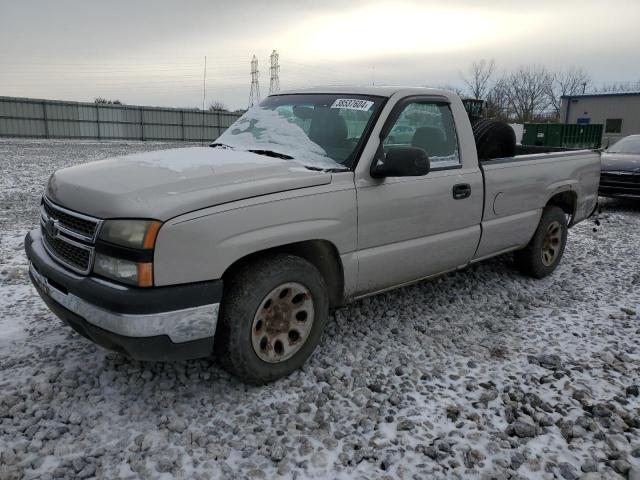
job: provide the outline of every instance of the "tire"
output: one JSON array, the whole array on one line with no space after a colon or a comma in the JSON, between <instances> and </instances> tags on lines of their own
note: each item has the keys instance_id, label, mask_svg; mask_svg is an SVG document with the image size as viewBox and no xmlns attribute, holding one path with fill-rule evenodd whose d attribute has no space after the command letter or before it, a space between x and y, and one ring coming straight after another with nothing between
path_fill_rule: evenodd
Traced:
<instances>
[{"instance_id":1,"label":"tire","mask_svg":"<svg viewBox=\"0 0 640 480\"><path fill-rule=\"evenodd\" d=\"M225 286L215 341L216 354L225 370L246 382L256 384L264 384L288 375L302 366L318 344L328 318L329 308L328 292L323 276L314 266L302 258L286 254L278 254L271 257L260 259L243 267L230 278Z\"/></svg>"},{"instance_id":2,"label":"tire","mask_svg":"<svg viewBox=\"0 0 640 480\"><path fill-rule=\"evenodd\" d=\"M533 237L525 248L515 252L514 260L517 267L521 272L529 276L540 279L549 275L556 269L562 258L567 238L567 219L563 210L555 206L547 206L543 211L541 219ZM552 256L549 251L555 252Z\"/></svg>"},{"instance_id":3,"label":"tire","mask_svg":"<svg viewBox=\"0 0 640 480\"><path fill-rule=\"evenodd\" d=\"M502 158L513 157L515 153L516 139L514 130L506 123L485 119L480 119L473 123L472 128L477 149L478 158L482 160L489 160L497 158Z\"/></svg>"}]
</instances>

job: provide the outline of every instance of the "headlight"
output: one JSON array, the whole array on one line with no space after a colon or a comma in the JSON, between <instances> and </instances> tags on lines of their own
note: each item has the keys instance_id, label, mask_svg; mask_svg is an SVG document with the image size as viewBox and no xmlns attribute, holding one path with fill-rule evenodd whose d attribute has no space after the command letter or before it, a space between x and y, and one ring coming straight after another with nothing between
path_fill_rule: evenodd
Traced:
<instances>
[{"instance_id":1,"label":"headlight","mask_svg":"<svg viewBox=\"0 0 640 480\"><path fill-rule=\"evenodd\" d=\"M97 244L93 270L97 274L124 283L141 287L151 287L153 283L153 250L156 238L161 222L150 220L127 220L106 220L101 228Z\"/></svg>"},{"instance_id":2,"label":"headlight","mask_svg":"<svg viewBox=\"0 0 640 480\"><path fill-rule=\"evenodd\" d=\"M153 220L109 220L105 221L101 229L99 237L102 240L119 245L132 248L145 249L149 249L154 247L157 233L160 227L161 223Z\"/></svg>"},{"instance_id":3,"label":"headlight","mask_svg":"<svg viewBox=\"0 0 640 480\"><path fill-rule=\"evenodd\" d=\"M100 253L96 253L95 258L93 271L98 274L111 279L128 284L143 287L149 287L153 285L153 272L152 263L143 263L117 258Z\"/></svg>"}]
</instances>

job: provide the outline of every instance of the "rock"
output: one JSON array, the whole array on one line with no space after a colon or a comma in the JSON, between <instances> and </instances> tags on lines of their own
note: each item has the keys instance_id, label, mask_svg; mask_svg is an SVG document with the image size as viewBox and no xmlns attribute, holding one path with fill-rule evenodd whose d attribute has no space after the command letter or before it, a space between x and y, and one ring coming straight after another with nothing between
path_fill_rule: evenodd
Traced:
<instances>
[{"instance_id":1,"label":"rock","mask_svg":"<svg viewBox=\"0 0 640 480\"><path fill-rule=\"evenodd\" d=\"M636 447L631 450L631 456L635 458L640 458L640 446L638 447Z\"/></svg>"},{"instance_id":2,"label":"rock","mask_svg":"<svg viewBox=\"0 0 640 480\"><path fill-rule=\"evenodd\" d=\"M277 462L281 461L284 458L285 454L284 447L281 445L276 445L271 448L271 452L270 457L272 461Z\"/></svg>"},{"instance_id":3,"label":"rock","mask_svg":"<svg viewBox=\"0 0 640 480\"><path fill-rule=\"evenodd\" d=\"M594 416L601 417L610 417L612 414L611 410L605 405L603 404L597 404L592 407L592 412Z\"/></svg>"},{"instance_id":4,"label":"rock","mask_svg":"<svg viewBox=\"0 0 640 480\"><path fill-rule=\"evenodd\" d=\"M627 461L623 459L619 459L612 462L612 465L615 471L623 475L630 471L631 467L631 464Z\"/></svg>"},{"instance_id":5,"label":"rock","mask_svg":"<svg viewBox=\"0 0 640 480\"><path fill-rule=\"evenodd\" d=\"M75 412L72 412L68 419L69 423L73 424L74 425L79 425L82 421L82 417L79 413Z\"/></svg>"},{"instance_id":6,"label":"rock","mask_svg":"<svg viewBox=\"0 0 640 480\"><path fill-rule=\"evenodd\" d=\"M603 480L603 476L596 472L586 472L588 473L584 473L580 476L580 480Z\"/></svg>"},{"instance_id":7,"label":"rock","mask_svg":"<svg viewBox=\"0 0 640 480\"><path fill-rule=\"evenodd\" d=\"M640 468L634 467L632 467L628 472L627 476L627 480L640 480Z\"/></svg>"},{"instance_id":8,"label":"rock","mask_svg":"<svg viewBox=\"0 0 640 480\"><path fill-rule=\"evenodd\" d=\"M485 459L486 457L482 452L476 449L472 449L468 451L465 457L465 464L467 468L471 468L479 463Z\"/></svg>"},{"instance_id":9,"label":"rock","mask_svg":"<svg viewBox=\"0 0 640 480\"><path fill-rule=\"evenodd\" d=\"M592 460L587 460L581 467L582 472L588 473L591 472L597 472L598 467L596 462Z\"/></svg>"},{"instance_id":10,"label":"rock","mask_svg":"<svg viewBox=\"0 0 640 480\"><path fill-rule=\"evenodd\" d=\"M95 464L88 464L77 474L77 478L83 479L85 478L93 477L96 471L96 467Z\"/></svg>"},{"instance_id":11,"label":"rock","mask_svg":"<svg viewBox=\"0 0 640 480\"><path fill-rule=\"evenodd\" d=\"M542 367L551 370L556 370L562 368L562 361L559 355L553 354L542 354L534 357L534 363L538 363Z\"/></svg>"},{"instance_id":12,"label":"rock","mask_svg":"<svg viewBox=\"0 0 640 480\"><path fill-rule=\"evenodd\" d=\"M168 429L175 432L180 433L184 432L186 430L187 426L186 421L181 418L173 418L169 423L167 426Z\"/></svg>"},{"instance_id":13,"label":"rock","mask_svg":"<svg viewBox=\"0 0 640 480\"><path fill-rule=\"evenodd\" d=\"M519 420L518 420L509 426L512 430L512 435L522 438L536 437L536 428L533 424Z\"/></svg>"},{"instance_id":14,"label":"rock","mask_svg":"<svg viewBox=\"0 0 640 480\"><path fill-rule=\"evenodd\" d=\"M572 439L573 438L581 438L587 435L587 431L582 427L578 425L573 425L571 432Z\"/></svg>"},{"instance_id":15,"label":"rock","mask_svg":"<svg viewBox=\"0 0 640 480\"><path fill-rule=\"evenodd\" d=\"M485 390L481 395L479 401L483 403L488 403L494 400L499 397L499 392L495 389L488 389L490 390Z\"/></svg>"},{"instance_id":16,"label":"rock","mask_svg":"<svg viewBox=\"0 0 640 480\"><path fill-rule=\"evenodd\" d=\"M625 307L621 307L620 310L624 313L630 316L634 316L636 315L636 311L634 309Z\"/></svg>"},{"instance_id":17,"label":"rock","mask_svg":"<svg viewBox=\"0 0 640 480\"><path fill-rule=\"evenodd\" d=\"M628 386L625 390L626 395L629 396L637 396L640 394L639 389L640 391L639 386L634 384L635 385Z\"/></svg>"},{"instance_id":18,"label":"rock","mask_svg":"<svg viewBox=\"0 0 640 480\"><path fill-rule=\"evenodd\" d=\"M579 477L578 473L574 466L566 462L561 462L559 466L560 473L563 478L567 480L577 480Z\"/></svg>"},{"instance_id":19,"label":"rock","mask_svg":"<svg viewBox=\"0 0 640 480\"><path fill-rule=\"evenodd\" d=\"M446 417L455 422L459 417L460 413L460 408L456 405L448 405L446 409Z\"/></svg>"},{"instance_id":20,"label":"rock","mask_svg":"<svg viewBox=\"0 0 640 480\"><path fill-rule=\"evenodd\" d=\"M519 452L516 452L511 455L511 461L510 465L513 470L518 470L522 464L524 464L526 460L526 458L523 454Z\"/></svg>"},{"instance_id":21,"label":"rock","mask_svg":"<svg viewBox=\"0 0 640 480\"><path fill-rule=\"evenodd\" d=\"M414 429L415 425L415 424L412 420L406 419L399 422L398 422L397 426L397 430L400 431L409 431Z\"/></svg>"}]
</instances>

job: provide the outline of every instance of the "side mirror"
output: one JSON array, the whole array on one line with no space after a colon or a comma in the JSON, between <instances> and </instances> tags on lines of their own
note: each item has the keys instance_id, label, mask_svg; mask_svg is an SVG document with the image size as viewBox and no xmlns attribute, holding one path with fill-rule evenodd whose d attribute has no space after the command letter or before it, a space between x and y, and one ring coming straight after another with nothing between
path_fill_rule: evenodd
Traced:
<instances>
[{"instance_id":1,"label":"side mirror","mask_svg":"<svg viewBox=\"0 0 640 480\"><path fill-rule=\"evenodd\" d=\"M370 173L372 177L377 178L393 177L416 176L424 176L430 171L430 162L427 154L423 149L412 147L392 147L388 149L385 155L381 145L379 153L371 166Z\"/></svg>"}]
</instances>

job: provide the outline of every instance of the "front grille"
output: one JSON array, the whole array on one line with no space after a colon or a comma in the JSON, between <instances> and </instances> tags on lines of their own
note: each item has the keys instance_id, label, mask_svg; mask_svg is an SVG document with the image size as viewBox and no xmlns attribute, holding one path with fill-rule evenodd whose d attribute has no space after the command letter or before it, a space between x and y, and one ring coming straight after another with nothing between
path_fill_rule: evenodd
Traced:
<instances>
[{"instance_id":1,"label":"front grille","mask_svg":"<svg viewBox=\"0 0 640 480\"><path fill-rule=\"evenodd\" d=\"M101 220L69 210L54 204L43 196L41 208L41 228L44 246L52 257L60 263L80 274L88 274L92 267L94 252L94 242L102 222Z\"/></svg>"},{"instance_id":2,"label":"front grille","mask_svg":"<svg viewBox=\"0 0 640 480\"><path fill-rule=\"evenodd\" d=\"M599 192L601 196L640 196L640 173L612 172L601 172Z\"/></svg>"},{"instance_id":3,"label":"front grille","mask_svg":"<svg viewBox=\"0 0 640 480\"><path fill-rule=\"evenodd\" d=\"M45 198L43 198L42 206L47 217L58 221L60 226L64 229L68 230L71 235L86 240L92 241L95 237L98 227L100 223L98 219L94 219L62 208L55 205Z\"/></svg>"},{"instance_id":4,"label":"front grille","mask_svg":"<svg viewBox=\"0 0 640 480\"><path fill-rule=\"evenodd\" d=\"M90 269L93 249L90 247L81 246L77 244L64 240L59 237L55 239L44 227L40 227L42 232L45 244L51 255L62 263L81 273L87 273Z\"/></svg>"}]
</instances>

